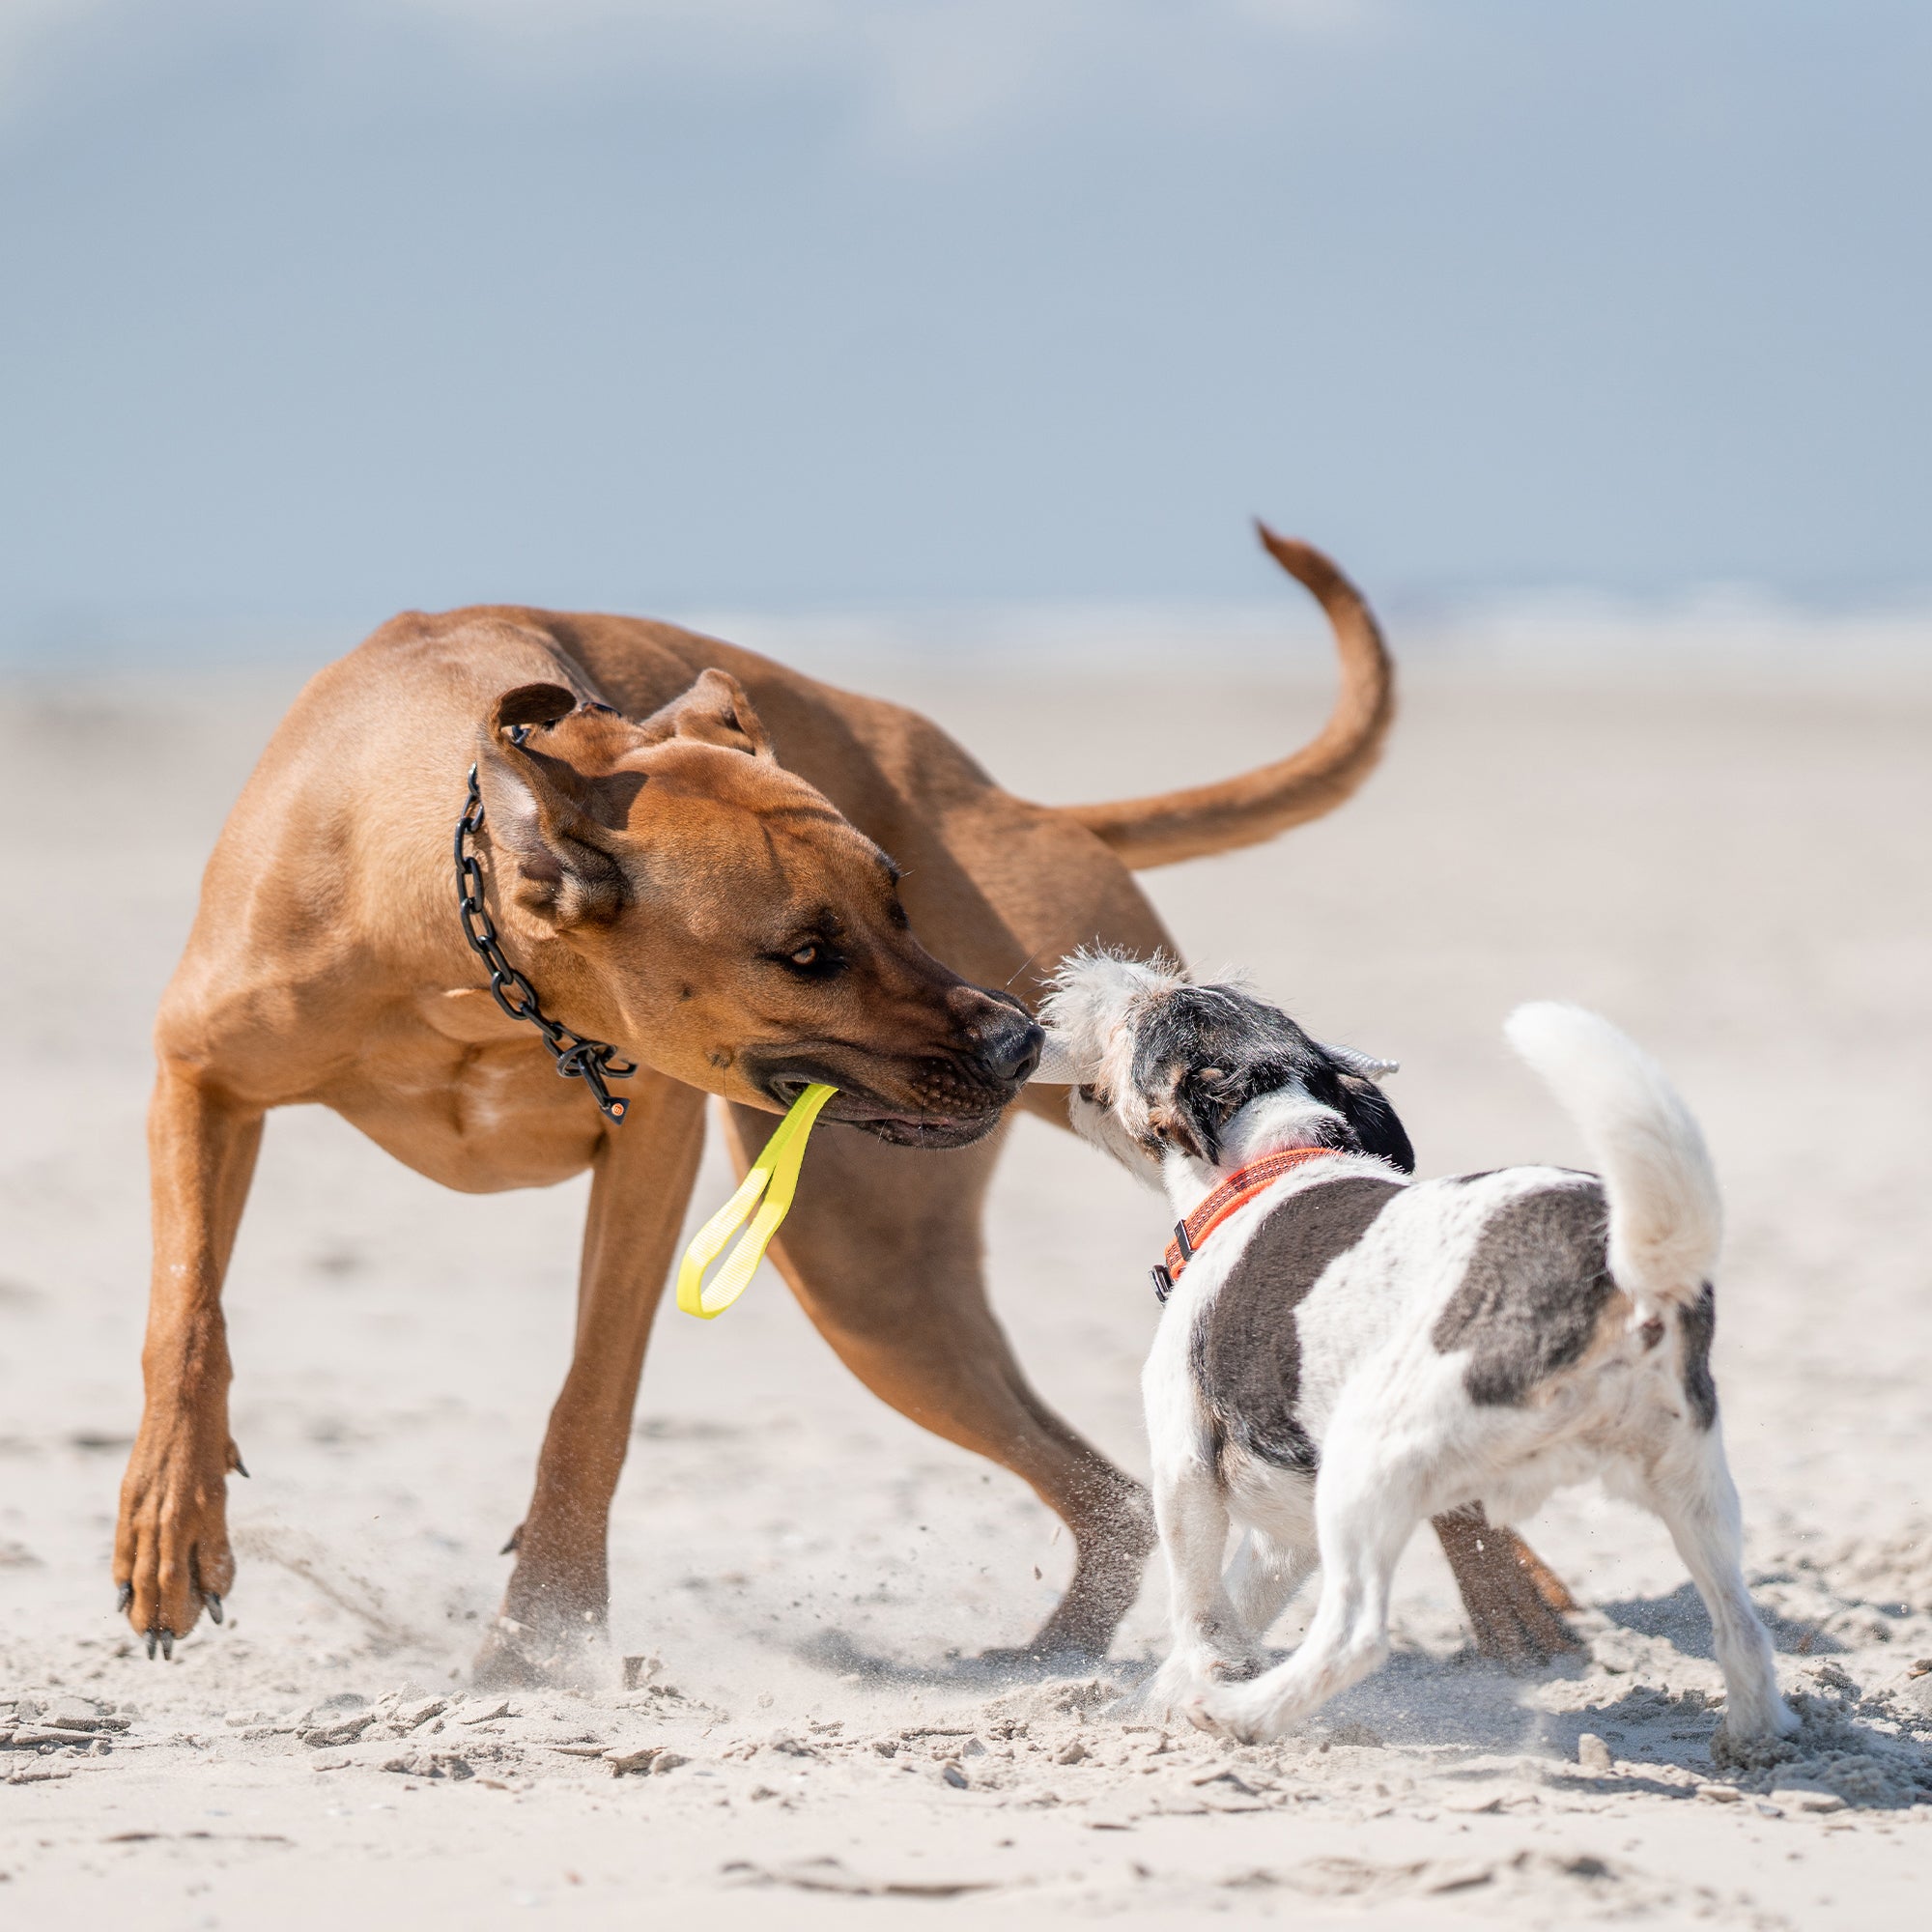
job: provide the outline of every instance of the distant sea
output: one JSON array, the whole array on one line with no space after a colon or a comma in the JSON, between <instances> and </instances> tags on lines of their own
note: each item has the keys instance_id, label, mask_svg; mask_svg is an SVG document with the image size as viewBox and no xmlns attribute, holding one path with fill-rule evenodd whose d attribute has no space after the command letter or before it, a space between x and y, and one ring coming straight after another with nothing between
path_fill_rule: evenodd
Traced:
<instances>
[{"instance_id":1,"label":"distant sea","mask_svg":"<svg viewBox=\"0 0 1932 1932\"><path fill-rule=\"evenodd\" d=\"M1627 669L1821 682L1866 670L1932 679L1932 595L1858 608L1802 605L1745 586L1723 585L1645 600L1583 590L1538 590L1449 599L1390 599L1377 611L1398 658L1413 669L1481 664L1557 675ZM1242 668L1294 681L1325 679L1331 665L1324 622L1312 603L1290 586L1268 602L1180 604L1031 603L793 611L756 609L644 611L772 655L820 675L848 681L890 666L934 670L1155 674L1172 667ZM182 673L253 667L281 673L324 664L349 650L388 612L348 613L338 620L80 614L0 623L0 675L22 679Z\"/></svg>"}]
</instances>

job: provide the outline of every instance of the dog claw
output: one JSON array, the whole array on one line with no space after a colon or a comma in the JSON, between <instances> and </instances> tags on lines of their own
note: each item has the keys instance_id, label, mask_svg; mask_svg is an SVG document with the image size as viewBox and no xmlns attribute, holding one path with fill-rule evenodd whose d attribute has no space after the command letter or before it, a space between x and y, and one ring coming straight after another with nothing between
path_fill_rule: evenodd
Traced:
<instances>
[{"instance_id":1,"label":"dog claw","mask_svg":"<svg viewBox=\"0 0 1932 1932\"><path fill-rule=\"evenodd\" d=\"M125 1582L119 1586L117 1593L117 1612L124 1615L131 1605L133 1594L132 1582Z\"/></svg>"},{"instance_id":2,"label":"dog claw","mask_svg":"<svg viewBox=\"0 0 1932 1932\"><path fill-rule=\"evenodd\" d=\"M151 1661L155 1658L158 1640L158 1633L152 1629L145 1634L146 1651L147 1658Z\"/></svg>"},{"instance_id":3,"label":"dog claw","mask_svg":"<svg viewBox=\"0 0 1932 1932\"><path fill-rule=\"evenodd\" d=\"M224 1615L222 1600L218 1593L203 1592L203 1602L213 1624L219 1627L224 1621Z\"/></svg>"},{"instance_id":4,"label":"dog claw","mask_svg":"<svg viewBox=\"0 0 1932 1932\"><path fill-rule=\"evenodd\" d=\"M160 1642L163 1661L171 1662L174 1648L174 1634L170 1631L163 1630L160 1634Z\"/></svg>"},{"instance_id":5,"label":"dog claw","mask_svg":"<svg viewBox=\"0 0 1932 1932\"><path fill-rule=\"evenodd\" d=\"M239 1453L233 1455L233 1471L245 1479L250 1479L250 1472Z\"/></svg>"}]
</instances>

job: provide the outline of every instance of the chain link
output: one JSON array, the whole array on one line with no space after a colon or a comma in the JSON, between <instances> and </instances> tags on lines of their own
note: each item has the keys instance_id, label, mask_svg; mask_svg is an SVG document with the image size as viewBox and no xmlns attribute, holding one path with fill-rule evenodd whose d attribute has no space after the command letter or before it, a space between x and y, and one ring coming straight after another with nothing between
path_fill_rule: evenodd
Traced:
<instances>
[{"instance_id":1,"label":"chain link","mask_svg":"<svg viewBox=\"0 0 1932 1932\"><path fill-rule=\"evenodd\" d=\"M506 1015L537 1026L554 1060L559 1077L583 1079L602 1113L615 1123L627 1118L628 1101L611 1096L606 1082L634 1076L638 1065L617 1059L614 1046L579 1035L544 1014L532 984L508 961L486 905L484 873L470 846L485 820L476 765L469 769L468 798L456 830L454 849L460 917L466 940L489 969L491 994Z\"/></svg>"}]
</instances>

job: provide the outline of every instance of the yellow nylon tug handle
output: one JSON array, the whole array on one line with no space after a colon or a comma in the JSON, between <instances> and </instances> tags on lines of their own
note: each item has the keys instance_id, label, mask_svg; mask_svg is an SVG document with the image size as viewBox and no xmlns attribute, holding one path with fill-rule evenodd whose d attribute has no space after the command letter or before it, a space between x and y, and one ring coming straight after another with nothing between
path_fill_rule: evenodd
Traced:
<instances>
[{"instance_id":1,"label":"yellow nylon tug handle","mask_svg":"<svg viewBox=\"0 0 1932 1932\"><path fill-rule=\"evenodd\" d=\"M733 1197L697 1232L681 1260L676 1284L677 1307L686 1314L709 1321L728 1309L745 1291L790 1208L809 1137L820 1111L838 1091L834 1086L814 1083L801 1094L753 1163ZM736 1244L715 1276L706 1284L703 1273L735 1239Z\"/></svg>"}]
</instances>

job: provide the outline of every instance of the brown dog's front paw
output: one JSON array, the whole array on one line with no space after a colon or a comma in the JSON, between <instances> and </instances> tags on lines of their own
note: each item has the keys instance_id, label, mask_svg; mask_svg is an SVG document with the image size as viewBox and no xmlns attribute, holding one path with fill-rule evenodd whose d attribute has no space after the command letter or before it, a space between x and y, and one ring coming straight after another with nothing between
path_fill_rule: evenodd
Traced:
<instances>
[{"instance_id":1,"label":"brown dog's front paw","mask_svg":"<svg viewBox=\"0 0 1932 1932\"><path fill-rule=\"evenodd\" d=\"M589 1688L607 1684L611 1668L608 1649L608 1564L603 1547L559 1548L541 1518L531 1517L509 1539L518 1558L500 1609L484 1637L473 1665L471 1681L477 1689Z\"/></svg>"},{"instance_id":2,"label":"brown dog's front paw","mask_svg":"<svg viewBox=\"0 0 1932 1932\"><path fill-rule=\"evenodd\" d=\"M223 1427L213 1442L190 1423L177 1420L161 1428L143 1423L122 1488L114 1567L119 1609L146 1641L149 1656L172 1657L174 1643L193 1628L205 1607L217 1625L224 1620L223 1600L231 1589L236 1572L224 1519L227 1472L241 1463Z\"/></svg>"},{"instance_id":3,"label":"brown dog's front paw","mask_svg":"<svg viewBox=\"0 0 1932 1932\"><path fill-rule=\"evenodd\" d=\"M554 1625L540 1629L524 1625L505 1615L499 1615L484 1637L471 1667L471 1684L476 1690L570 1689L608 1688L611 1667L603 1622L576 1627Z\"/></svg>"},{"instance_id":4,"label":"brown dog's front paw","mask_svg":"<svg viewBox=\"0 0 1932 1932\"><path fill-rule=\"evenodd\" d=\"M471 1667L470 1680L472 1688L479 1690L522 1690L552 1687L549 1656L532 1652L537 1649L530 1641L531 1634L508 1619L499 1617L485 1634Z\"/></svg>"}]
</instances>

